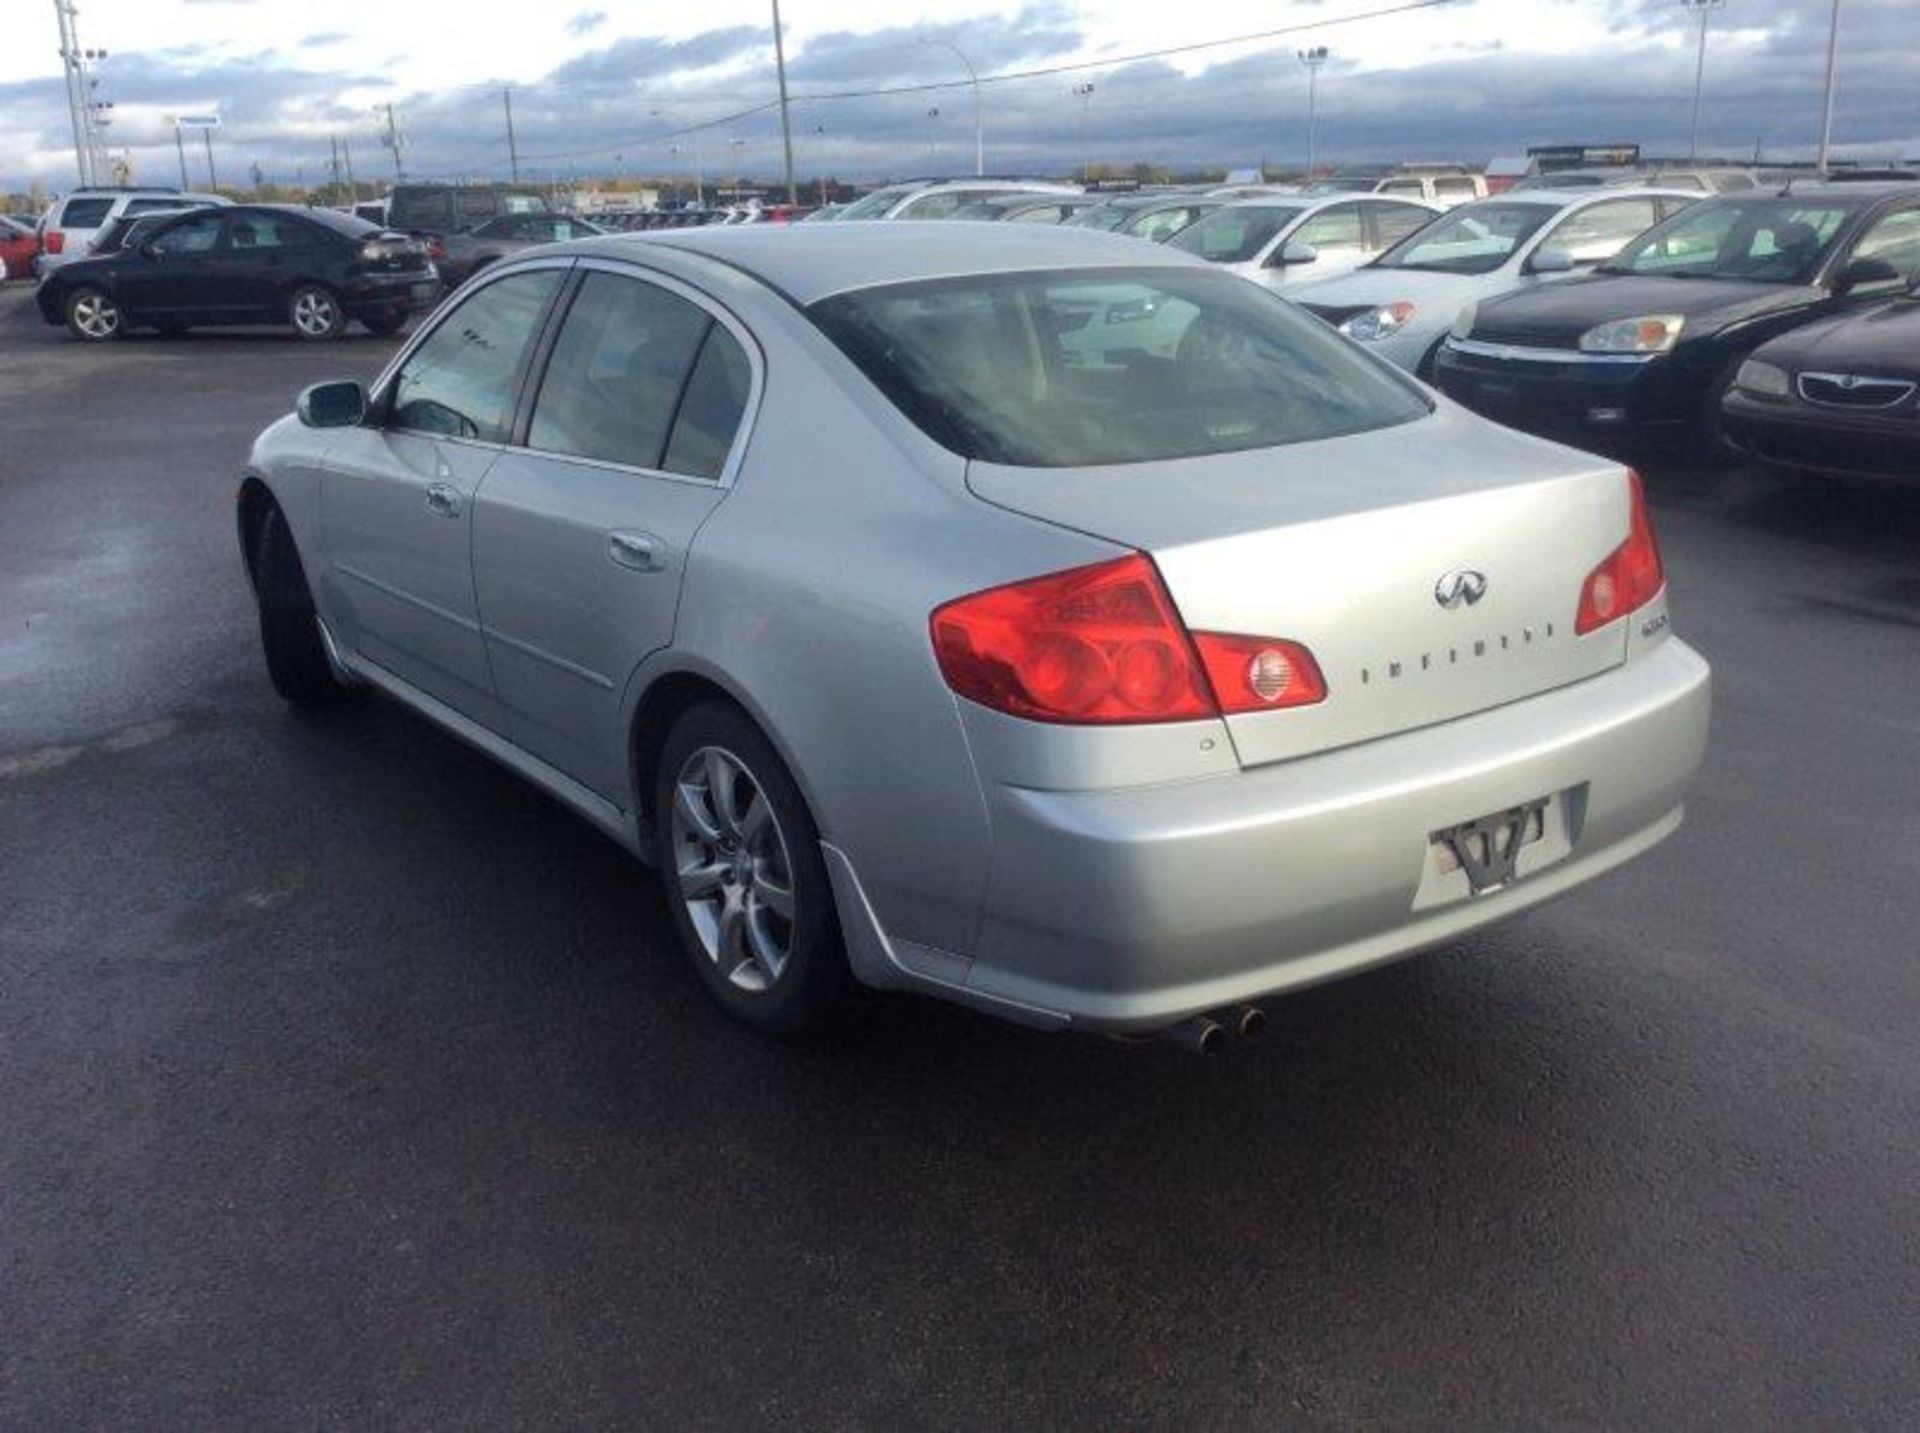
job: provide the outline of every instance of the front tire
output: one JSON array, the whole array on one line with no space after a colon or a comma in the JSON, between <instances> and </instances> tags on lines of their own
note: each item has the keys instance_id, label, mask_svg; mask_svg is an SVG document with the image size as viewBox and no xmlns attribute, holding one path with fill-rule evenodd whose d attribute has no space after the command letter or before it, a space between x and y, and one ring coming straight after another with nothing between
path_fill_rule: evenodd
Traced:
<instances>
[{"instance_id":1,"label":"front tire","mask_svg":"<svg viewBox=\"0 0 1920 1433\"><path fill-rule=\"evenodd\" d=\"M253 572L263 653L272 685L282 698L297 705L316 706L338 702L350 689L338 679L329 663L302 563L280 508L270 504L261 520L254 547Z\"/></svg>"},{"instance_id":2,"label":"front tire","mask_svg":"<svg viewBox=\"0 0 1920 1433\"><path fill-rule=\"evenodd\" d=\"M337 296L329 289L320 285L303 285L292 293L288 301L288 318L297 336L306 341L326 341L339 338L346 327L346 315Z\"/></svg>"},{"instance_id":3,"label":"front tire","mask_svg":"<svg viewBox=\"0 0 1920 1433\"><path fill-rule=\"evenodd\" d=\"M764 1034L793 1035L826 1029L845 1015L854 990L815 824L797 785L767 738L737 707L716 700L692 705L673 722L659 757L654 794L656 863L671 922L701 981L729 1015Z\"/></svg>"},{"instance_id":4,"label":"front tire","mask_svg":"<svg viewBox=\"0 0 1920 1433\"><path fill-rule=\"evenodd\" d=\"M67 299L65 310L66 323L72 336L84 342L105 342L118 338L124 330L124 317L117 303L103 291L93 287L83 287L73 292Z\"/></svg>"}]
</instances>

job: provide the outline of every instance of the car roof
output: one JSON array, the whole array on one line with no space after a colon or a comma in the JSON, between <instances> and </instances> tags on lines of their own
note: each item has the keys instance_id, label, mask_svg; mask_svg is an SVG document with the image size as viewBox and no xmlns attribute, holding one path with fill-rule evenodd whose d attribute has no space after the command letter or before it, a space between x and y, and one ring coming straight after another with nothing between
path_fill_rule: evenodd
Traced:
<instances>
[{"instance_id":1,"label":"car roof","mask_svg":"<svg viewBox=\"0 0 1920 1433\"><path fill-rule=\"evenodd\" d=\"M638 245L659 245L710 259L748 273L802 305L849 290L957 276L1042 270L1204 265L1204 261L1140 243L1137 239L1079 227L963 224L938 221L897 221L871 225L763 226L708 226L649 231L576 241L540 252L632 258Z\"/></svg>"},{"instance_id":2,"label":"car roof","mask_svg":"<svg viewBox=\"0 0 1920 1433\"><path fill-rule=\"evenodd\" d=\"M1700 192L1655 185L1636 185L1632 186L1581 186L1569 189L1534 188L1476 198L1460 208L1504 202L1511 203L1538 204L1557 207L1573 204L1589 205L1616 202L1637 197L1661 197L1699 201L1710 196Z\"/></svg>"}]
</instances>

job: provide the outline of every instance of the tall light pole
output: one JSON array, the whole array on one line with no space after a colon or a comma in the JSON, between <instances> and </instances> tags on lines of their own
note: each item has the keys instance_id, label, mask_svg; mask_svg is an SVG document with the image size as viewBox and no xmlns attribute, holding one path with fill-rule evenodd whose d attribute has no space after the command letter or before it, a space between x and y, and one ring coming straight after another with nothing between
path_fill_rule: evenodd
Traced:
<instances>
[{"instance_id":1,"label":"tall light pole","mask_svg":"<svg viewBox=\"0 0 1920 1433\"><path fill-rule=\"evenodd\" d=\"M1828 167L1835 91L1837 46L1840 24L1841 0L1832 0L1829 42L1826 61L1823 115L1817 165L1819 171L1825 173Z\"/></svg>"},{"instance_id":2,"label":"tall light pole","mask_svg":"<svg viewBox=\"0 0 1920 1433\"><path fill-rule=\"evenodd\" d=\"M941 111L935 106L926 110L926 116L929 122L928 128L929 136L928 162L930 171L937 172L938 168L939 140L939 130L938 121Z\"/></svg>"},{"instance_id":3,"label":"tall light pole","mask_svg":"<svg viewBox=\"0 0 1920 1433\"><path fill-rule=\"evenodd\" d=\"M729 137L727 141L730 152L732 202L738 206L740 195L740 151L746 142L742 137Z\"/></svg>"},{"instance_id":4,"label":"tall light pole","mask_svg":"<svg viewBox=\"0 0 1920 1433\"><path fill-rule=\"evenodd\" d=\"M776 55L779 101L784 160L784 175L789 205L797 205L797 199L788 95L781 21L778 0L772 0L772 18Z\"/></svg>"},{"instance_id":5,"label":"tall light pole","mask_svg":"<svg viewBox=\"0 0 1920 1433\"><path fill-rule=\"evenodd\" d=\"M1309 128L1306 178L1309 183L1313 182L1317 160L1317 74L1319 69L1330 58L1330 51L1326 45L1297 50L1297 59L1306 67L1309 78Z\"/></svg>"},{"instance_id":6,"label":"tall light pole","mask_svg":"<svg viewBox=\"0 0 1920 1433\"><path fill-rule=\"evenodd\" d=\"M977 177L984 175L984 137L982 99L979 79L974 66L964 53L952 42L934 37L922 36L919 43L943 48L954 54L968 73L972 90L974 126L975 172Z\"/></svg>"},{"instance_id":7,"label":"tall light pole","mask_svg":"<svg viewBox=\"0 0 1920 1433\"><path fill-rule=\"evenodd\" d=\"M1699 33L1693 101L1689 161L1698 161L1701 107L1708 23L1710 13L1724 7L1726 0L1680 0L1681 7L1698 15Z\"/></svg>"},{"instance_id":8,"label":"tall light pole","mask_svg":"<svg viewBox=\"0 0 1920 1433\"><path fill-rule=\"evenodd\" d=\"M1079 138L1083 161L1082 168L1082 185L1090 182L1090 153L1088 137L1088 120L1091 98L1096 88L1090 81L1073 85L1071 93L1080 100Z\"/></svg>"}]
</instances>

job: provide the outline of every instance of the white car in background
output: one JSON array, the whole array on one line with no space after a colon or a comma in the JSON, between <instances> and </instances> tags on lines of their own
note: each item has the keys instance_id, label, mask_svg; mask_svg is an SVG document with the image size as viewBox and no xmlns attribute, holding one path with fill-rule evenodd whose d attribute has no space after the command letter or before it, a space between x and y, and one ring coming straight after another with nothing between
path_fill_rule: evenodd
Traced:
<instances>
[{"instance_id":1,"label":"white car in background","mask_svg":"<svg viewBox=\"0 0 1920 1433\"><path fill-rule=\"evenodd\" d=\"M54 202L41 221L42 252L36 260L37 272L42 277L72 260L88 257L96 238L108 231L117 219L212 205L229 205L233 201L222 195L151 187L147 188L79 188Z\"/></svg>"},{"instance_id":2,"label":"white car in background","mask_svg":"<svg viewBox=\"0 0 1920 1433\"><path fill-rule=\"evenodd\" d=\"M1297 196L1243 200L1221 206L1171 237L1167 245L1228 268L1270 288L1280 289L1315 279L1348 272L1425 226L1443 211L1433 204L1391 197L1342 194L1321 197Z\"/></svg>"},{"instance_id":3,"label":"white car in background","mask_svg":"<svg viewBox=\"0 0 1920 1433\"><path fill-rule=\"evenodd\" d=\"M954 217L960 210L987 200L1014 195L1078 195L1084 191L1078 186L1051 182L978 178L961 180L911 181L881 187L846 206L836 217L837 222L864 220L942 220Z\"/></svg>"},{"instance_id":4,"label":"white car in background","mask_svg":"<svg viewBox=\"0 0 1920 1433\"><path fill-rule=\"evenodd\" d=\"M1300 285L1288 297L1402 368L1429 379L1435 352L1464 306L1513 290L1574 274L1606 260L1642 232L1703 196L1685 191L1643 188L1515 191L1455 208L1363 267L1342 277Z\"/></svg>"}]
</instances>

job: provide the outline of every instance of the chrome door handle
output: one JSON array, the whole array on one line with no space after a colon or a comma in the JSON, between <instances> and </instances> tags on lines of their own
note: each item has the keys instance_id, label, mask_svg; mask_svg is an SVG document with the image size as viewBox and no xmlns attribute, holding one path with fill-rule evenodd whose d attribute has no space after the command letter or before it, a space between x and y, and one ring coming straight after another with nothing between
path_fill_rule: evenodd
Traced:
<instances>
[{"instance_id":1,"label":"chrome door handle","mask_svg":"<svg viewBox=\"0 0 1920 1433\"><path fill-rule=\"evenodd\" d=\"M458 517L462 509L461 496L457 488L445 483L437 482L428 486L426 493L426 505L429 511L439 516Z\"/></svg>"},{"instance_id":2,"label":"chrome door handle","mask_svg":"<svg viewBox=\"0 0 1920 1433\"><path fill-rule=\"evenodd\" d=\"M637 571L648 572L660 570L661 564L658 557L658 540L651 534L627 531L617 531L609 534L608 550L611 560L618 565Z\"/></svg>"}]
</instances>

